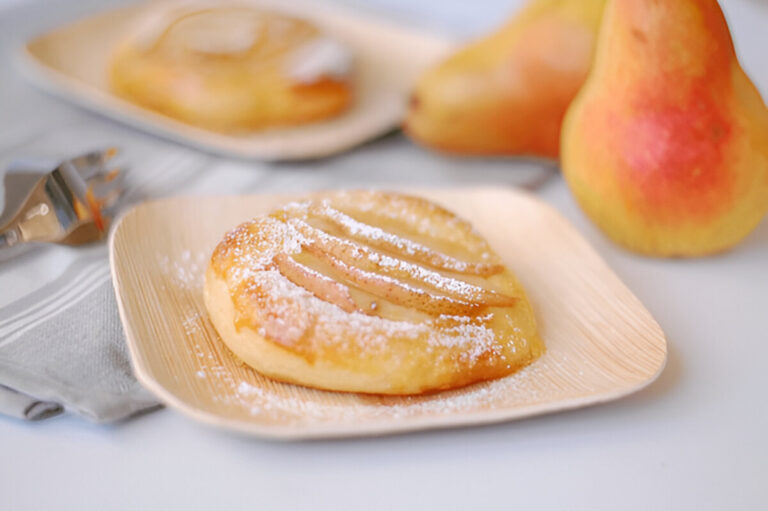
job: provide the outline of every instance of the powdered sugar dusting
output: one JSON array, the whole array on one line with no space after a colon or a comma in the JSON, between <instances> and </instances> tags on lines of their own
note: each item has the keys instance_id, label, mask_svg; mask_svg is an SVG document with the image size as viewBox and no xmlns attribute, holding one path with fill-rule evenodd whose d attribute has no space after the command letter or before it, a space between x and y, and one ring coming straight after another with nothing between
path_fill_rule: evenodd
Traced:
<instances>
[{"instance_id":1,"label":"powdered sugar dusting","mask_svg":"<svg viewBox=\"0 0 768 511\"><path fill-rule=\"evenodd\" d=\"M163 275L166 277L177 287L190 290L197 290L202 288L204 272L207 266L208 254L201 252L192 253L187 250L180 252L177 257L171 258L166 254L157 254L156 259L157 265Z\"/></svg>"},{"instance_id":2,"label":"powdered sugar dusting","mask_svg":"<svg viewBox=\"0 0 768 511\"><path fill-rule=\"evenodd\" d=\"M424 396L368 396L356 394L331 393L271 382L255 384L248 381L237 379L231 371L218 364L206 364L197 377L209 380L216 390L215 400L245 411L249 415L271 421L278 420L284 423L346 423L366 421L409 419L439 415L445 416L478 411L486 411L509 406L511 401L517 404L534 403L540 400L540 394L545 391L540 388L541 374L557 369L545 366L559 364L551 360L542 360L507 377L462 388Z\"/></svg>"}]
</instances>

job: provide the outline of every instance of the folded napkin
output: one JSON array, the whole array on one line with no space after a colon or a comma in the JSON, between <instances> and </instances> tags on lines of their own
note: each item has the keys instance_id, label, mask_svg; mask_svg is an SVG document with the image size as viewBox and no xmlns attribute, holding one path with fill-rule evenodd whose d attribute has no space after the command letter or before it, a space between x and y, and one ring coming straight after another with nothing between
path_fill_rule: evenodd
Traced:
<instances>
[{"instance_id":1,"label":"folded napkin","mask_svg":"<svg viewBox=\"0 0 768 511\"><path fill-rule=\"evenodd\" d=\"M0 412L27 419L39 419L62 411L63 407L93 420L102 421L118 420L150 407L157 406L157 402L133 377L115 301L105 254L97 255L76 260L60 277L42 288L0 310L0 382L5 388L0 394Z\"/></svg>"},{"instance_id":2,"label":"folded napkin","mask_svg":"<svg viewBox=\"0 0 768 511\"><path fill-rule=\"evenodd\" d=\"M38 420L54 416L60 414L63 410L62 406L57 403L53 402L42 401L31 396L16 391L0 385L0 413L21 419L34 420Z\"/></svg>"}]
</instances>

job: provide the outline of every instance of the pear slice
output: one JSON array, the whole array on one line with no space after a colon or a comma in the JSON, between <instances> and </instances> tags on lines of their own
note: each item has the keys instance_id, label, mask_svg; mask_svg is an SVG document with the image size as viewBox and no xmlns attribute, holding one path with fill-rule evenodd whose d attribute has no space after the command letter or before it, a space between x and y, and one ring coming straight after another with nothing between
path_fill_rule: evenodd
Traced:
<instances>
[{"instance_id":1,"label":"pear slice","mask_svg":"<svg viewBox=\"0 0 768 511\"><path fill-rule=\"evenodd\" d=\"M320 219L333 225L351 239L383 251L396 254L402 257L433 268L458 273L486 276L497 274L503 271L503 265L495 263L484 263L466 262L436 251L417 242L389 233L378 227L372 226L356 220L350 216L327 205L323 204L314 206L309 209L310 217Z\"/></svg>"},{"instance_id":2,"label":"pear slice","mask_svg":"<svg viewBox=\"0 0 768 511\"><path fill-rule=\"evenodd\" d=\"M483 306L479 304L455 299L444 295L435 294L385 275L364 270L348 264L324 251L316 244L308 244L305 248L313 255L342 275L346 280L370 293L385 299L398 305L423 311L433 315L475 316Z\"/></svg>"},{"instance_id":3,"label":"pear slice","mask_svg":"<svg viewBox=\"0 0 768 511\"><path fill-rule=\"evenodd\" d=\"M324 275L294 260L291 256L284 254L277 254L274 259L274 263L282 275L295 284L305 289L319 298L334 304L346 312L353 312L359 310L351 296L347 287Z\"/></svg>"},{"instance_id":4,"label":"pear slice","mask_svg":"<svg viewBox=\"0 0 768 511\"><path fill-rule=\"evenodd\" d=\"M424 288L458 301L483 306L513 306L516 299L439 273L409 262L382 254L348 240L330 235L295 218L289 223L300 232L307 240L305 247L317 256L326 261L331 258L337 259L347 266L357 268L367 272L384 276L396 281L401 281L412 287Z\"/></svg>"}]
</instances>

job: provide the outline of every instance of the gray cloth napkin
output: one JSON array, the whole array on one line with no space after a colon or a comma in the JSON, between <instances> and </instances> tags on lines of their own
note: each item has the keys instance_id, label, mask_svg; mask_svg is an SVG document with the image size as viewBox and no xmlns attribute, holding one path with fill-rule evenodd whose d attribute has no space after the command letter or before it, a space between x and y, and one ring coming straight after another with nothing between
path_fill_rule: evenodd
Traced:
<instances>
[{"instance_id":1,"label":"gray cloth napkin","mask_svg":"<svg viewBox=\"0 0 768 511\"><path fill-rule=\"evenodd\" d=\"M10 257L0 256L0 414L28 420L42 419L66 411L97 422L115 421L157 406L157 400L139 385L133 376L109 274L108 251L105 241L77 247L50 245L23 245ZM19 158L56 161L88 151L111 146L117 141L127 154L123 161L130 165L124 207L155 197L182 191L189 174L209 161L209 157L188 149L173 146L136 132L94 120L92 116L62 104L46 104L46 116L26 118L29 123L0 134L0 179L11 163ZM68 110L61 122L49 118L59 109ZM46 172L51 168L30 168L29 172ZM19 96L39 94L25 90ZM6 195L0 189L0 200Z\"/></svg>"},{"instance_id":2,"label":"gray cloth napkin","mask_svg":"<svg viewBox=\"0 0 768 511\"><path fill-rule=\"evenodd\" d=\"M0 413L27 419L40 419L62 411L62 407L96 421L115 421L156 405L157 401L133 378L105 257L101 254L77 260L56 280L43 288L0 310L0 382L5 388L0 394Z\"/></svg>"}]
</instances>

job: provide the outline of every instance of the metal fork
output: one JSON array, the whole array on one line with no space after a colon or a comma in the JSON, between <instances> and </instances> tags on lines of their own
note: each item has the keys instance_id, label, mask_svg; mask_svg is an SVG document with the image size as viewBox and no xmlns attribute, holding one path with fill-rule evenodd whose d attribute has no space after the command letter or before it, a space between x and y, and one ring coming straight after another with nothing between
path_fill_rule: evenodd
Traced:
<instances>
[{"instance_id":1,"label":"metal fork","mask_svg":"<svg viewBox=\"0 0 768 511\"><path fill-rule=\"evenodd\" d=\"M107 165L118 152L114 147L101 151L90 152L62 162L46 175L8 171L5 181L6 197L4 210L0 218L0 250L25 242L43 242L76 245L101 239L105 234L112 207L123 192L123 169L108 169Z\"/></svg>"}]
</instances>

